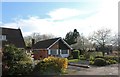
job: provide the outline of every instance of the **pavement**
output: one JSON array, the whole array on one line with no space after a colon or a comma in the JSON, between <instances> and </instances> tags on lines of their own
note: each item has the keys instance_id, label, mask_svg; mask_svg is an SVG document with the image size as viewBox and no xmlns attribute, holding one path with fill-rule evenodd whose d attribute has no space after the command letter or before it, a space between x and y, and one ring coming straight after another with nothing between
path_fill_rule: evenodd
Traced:
<instances>
[{"instance_id":1,"label":"pavement","mask_svg":"<svg viewBox=\"0 0 120 77\"><path fill-rule=\"evenodd\" d=\"M95 66L90 66L90 68L85 68L73 66L68 66L67 72L69 73L66 75L118 75L118 64L113 64L111 65L99 67Z\"/></svg>"}]
</instances>

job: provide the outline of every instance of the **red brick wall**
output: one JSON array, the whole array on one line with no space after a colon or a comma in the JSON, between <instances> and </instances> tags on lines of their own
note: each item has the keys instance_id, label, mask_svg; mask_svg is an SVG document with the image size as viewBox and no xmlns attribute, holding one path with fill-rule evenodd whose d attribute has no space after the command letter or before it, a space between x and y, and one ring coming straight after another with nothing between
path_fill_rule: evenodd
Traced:
<instances>
[{"instance_id":1,"label":"red brick wall","mask_svg":"<svg viewBox=\"0 0 120 77\"><path fill-rule=\"evenodd\" d=\"M36 51L35 51L34 55L34 59L37 59L44 58L48 57L48 53L47 50L38 50Z\"/></svg>"}]
</instances>

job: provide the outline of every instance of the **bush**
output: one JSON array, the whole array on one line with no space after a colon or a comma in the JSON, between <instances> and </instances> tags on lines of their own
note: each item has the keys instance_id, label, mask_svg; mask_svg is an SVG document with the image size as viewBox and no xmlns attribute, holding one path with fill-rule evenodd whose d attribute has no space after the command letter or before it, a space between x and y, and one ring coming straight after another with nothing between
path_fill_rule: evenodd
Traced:
<instances>
[{"instance_id":1,"label":"bush","mask_svg":"<svg viewBox=\"0 0 120 77\"><path fill-rule=\"evenodd\" d=\"M110 61L106 61L107 65L110 65L111 64Z\"/></svg>"},{"instance_id":2,"label":"bush","mask_svg":"<svg viewBox=\"0 0 120 77\"><path fill-rule=\"evenodd\" d=\"M97 56L94 58L105 58L102 56Z\"/></svg>"},{"instance_id":3,"label":"bush","mask_svg":"<svg viewBox=\"0 0 120 77\"><path fill-rule=\"evenodd\" d=\"M102 58L102 55L103 57L102 52L89 52L90 55L94 57L101 56Z\"/></svg>"},{"instance_id":4,"label":"bush","mask_svg":"<svg viewBox=\"0 0 120 77\"><path fill-rule=\"evenodd\" d=\"M92 56L91 55L89 60L91 61L94 61L95 58Z\"/></svg>"},{"instance_id":5,"label":"bush","mask_svg":"<svg viewBox=\"0 0 120 77\"><path fill-rule=\"evenodd\" d=\"M101 58L105 60L107 64L107 65L114 64L118 63L119 62L118 57L112 56L103 56L105 57L101 56L97 56L94 58Z\"/></svg>"},{"instance_id":6,"label":"bush","mask_svg":"<svg viewBox=\"0 0 120 77\"><path fill-rule=\"evenodd\" d=\"M34 74L39 74L43 75L46 74L44 75L51 74L59 74L65 71L68 65L68 60L65 58L49 57L47 58L46 58L42 61L37 64L34 69Z\"/></svg>"},{"instance_id":7,"label":"bush","mask_svg":"<svg viewBox=\"0 0 120 77\"><path fill-rule=\"evenodd\" d=\"M92 65L94 64L94 61L89 61L89 64Z\"/></svg>"},{"instance_id":8,"label":"bush","mask_svg":"<svg viewBox=\"0 0 120 77\"><path fill-rule=\"evenodd\" d=\"M86 60L85 56L84 55L80 55L80 60Z\"/></svg>"},{"instance_id":9,"label":"bush","mask_svg":"<svg viewBox=\"0 0 120 77\"><path fill-rule=\"evenodd\" d=\"M109 65L110 64L114 64L119 63L115 60L109 60L111 59L107 60L107 64Z\"/></svg>"},{"instance_id":10,"label":"bush","mask_svg":"<svg viewBox=\"0 0 120 77\"><path fill-rule=\"evenodd\" d=\"M107 60L114 60L118 62L119 61L119 57L117 56L105 56L104 59Z\"/></svg>"},{"instance_id":11,"label":"bush","mask_svg":"<svg viewBox=\"0 0 120 77\"><path fill-rule=\"evenodd\" d=\"M90 60L91 56L94 58L97 56L103 56L102 53L103 52L86 52L85 51L84 56L87 60Z\"/></svg>"},{"instance_id":12,"label":"bush","mask_svg":"<svg viewBox=\"0 0 120 77\"><path fill-rule=\"evenodd\" d=\"M44 61L42 61L40 62L36 65L35 66L33 70L34 74L38 75L36 74L43 74L46 70L47 72L47 67L46 69L47 65Z\"/></svg>"},{"instance_id":13,"label":"bush","mask_svg":"<svg viewBox=\"0 0 120 77\"><path fill-rule=\"evenodd\" d=\"M72 62L75 63L79 62L79 59L71 59L69 60L68 61L68 62Z\"/></svg>"},{"instance_id":14,"label":"bush","mask_svg":"<svg viewBox=\"0 0 120 77\"><path fill-rule=\"evenodd\" d=\"M73 57L71 54L70 57L69 55L67 59L70 59L68 60L73 59Z\"/></svg>"},{"instance_id":15,"label":"bush","mask_svg":"<svg viewBox=\"0 0 120 77\"><path fill-rule=\"evenodd\" d=\"M102 58L96 58L94 62L94 65L99 66L103 66L107 65L106 60Z\"/></svg>"},{"instance_id":16,"label":"bush","mask_svg":"<svg viewBox=\"0 0 120 77\"><path fill-rule=\"evenodd\" d=\"M79 50L75 50L72 52L73 58L74 59L79 59L80 58L79 53L80 55L80 51Z\"/></svg>"},{"instance_id":17,"label":"bush","mask_svg":"<svg viewBox=\"0 0 120 77\"><path fill-rule=\"evenodd\" d=\"M6 45L3 51L3 59L2 57L3 60L2 65L3 63L3 68L2 66L3 72L2 70L3 74L4 75L17 75L30 74L32 70L32 61L30 55L27 55L25 52L25 50L22 50L17 48L13 45ZM7 65L8 68L6 68Z\"/></svg>"},{"instance_id":18,"label":"bush","mask_svg":"<svg viewBox=\"0 0 120 77\"><path fill-rule=\"evenodd\" d=\"M85 52L84 57L87 59L91 58L90 57L90 53L89 52Z\"/></svg>"},{"instance_id":19,"label":"bush","mask_svg":"<svg viewBox=\"0 0 120 77\"><path fill-rule=\"evenodd\" d=\"M28 61L18 61L20 62L16 62L14 65L10 66L8 70L9 70L8 73L10 75L29 75L32 71L33 68L31 63Z\"/></svg>"}]
</instances>

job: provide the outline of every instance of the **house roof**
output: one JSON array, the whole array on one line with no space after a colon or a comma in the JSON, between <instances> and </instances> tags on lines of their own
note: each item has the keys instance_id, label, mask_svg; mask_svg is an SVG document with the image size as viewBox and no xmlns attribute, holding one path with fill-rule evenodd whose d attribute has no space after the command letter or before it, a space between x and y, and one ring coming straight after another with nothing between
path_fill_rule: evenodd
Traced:
<instances>
[{"instance_id":1,"label":"house roof","mask_svg":"<svg viewBox=\"0 0 120 77\"><path fill-rule=\"evenodd\" d=\"M45 49L49 47L51 45L60 38L53 38L55 39L51 39L40 41L33 45L33 48L36 49L42 48Z\"/></svg>"},{"instance_id":2,"label":"house roof","mask_svg":"<svg viewBox=\"0 0 120 77\"><path fill-rule=\"evenodd\" d=\"M0 28L2 31L2 35L5 35L6 36L6 40L4 41L2 41L2 46L3 48L5 44L13 44L17 47L20 48L25 48L25 43L23 38L22 33L20 29L6 28L0 27Z\"/></svg>"},{"instance_id":3,"label":"house roof","mask_svg":"<svg viewBox=\"0 0 120 77\"><path fill-rule=\"evenodd\" d=\"M55 38L46 40L40 41L33 45L33 49L48 49L54 45L54 44L60 40L62 40L71 50L71 48L63 39L59 37L60 38Z\"/></svg>"}]
</instances>

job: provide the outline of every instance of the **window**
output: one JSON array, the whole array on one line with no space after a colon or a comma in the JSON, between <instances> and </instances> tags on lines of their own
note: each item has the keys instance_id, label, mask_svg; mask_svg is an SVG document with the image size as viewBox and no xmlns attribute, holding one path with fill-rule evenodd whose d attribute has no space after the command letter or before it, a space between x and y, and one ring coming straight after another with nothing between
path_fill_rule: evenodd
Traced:
<instances>
[{"instance_id":1,"label":"window","mask_svg":"<svg viewBox=\"0 0 120 77\"><path fill-rule=\"evenodd\" d=\"M52 55L56 55L57 54L57 50L56 49L52 49L51 51L50 49L50 54Z\"/></svg>"},{"instance_id":2,"label":"window","mask_svg":"<svg viewBox=\"0 0 120 77\"><path fill-rule=\"evenodd\" d=\"M61 50L61 53L64 54L68 54L68 50Z\"/></svg>"},{"instance_id":3,"label":"window","mask_svg":"<svg viewBox=\"0 0 120 77\"><path fill-rule=\"evenodd\" d=\"M6 35L0 35L0 40L6 40Z\"/></svg>"}]
</instances>

